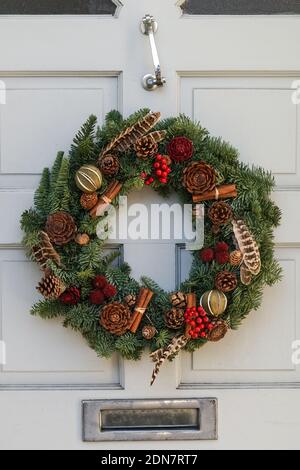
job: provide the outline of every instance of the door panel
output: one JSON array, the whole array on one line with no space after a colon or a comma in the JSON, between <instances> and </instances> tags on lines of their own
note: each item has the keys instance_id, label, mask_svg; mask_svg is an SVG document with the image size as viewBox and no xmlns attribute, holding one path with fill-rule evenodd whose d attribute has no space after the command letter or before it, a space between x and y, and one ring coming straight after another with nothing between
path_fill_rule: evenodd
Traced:
<instances>
[{"instance_id":1,"label":"door panel","mask_svg":"<svg viewBox=\"0 0 300 470\"><path fill-rule=\"evenodd\" d=\"M300 132L299 109L292 101L292 85L295 77L291 76L281 77L261 75L257 73L252 76L242 73L235 77L223 75L219 72L216 76L206 77L181 77L181 111L187 114L197 121L204 123L212 135L221 137L239 149L241 160L245 162L265 167L272 171L279 185L300 185L300 149L298 136Z\"/></svg>"},{"instance_id":2,"label":"door panel","mask_svg":"<svg viewBox=\"0 0 300 470\"><path fill-rule=\"evenodd\" d=\"M116 355L111 359L107 360L98 358L87 346L83 338L72 331L61 327L61 319L56 319L46 322L29 314L31 306L40 299L39 295L35 291L35 287L40 278L40 272L36 265L25 259L24 255L20 249L10 250L1 249L0 253L1 303L1 338L5 342L7 362L0 368L0 388L14 385L19 388L37 385L41 388L52 385L51 387L77 385L99 387L121 387L121 372L122 364ZM14 294L18 285L18 295Z\"/></svg>"}]
</instances>

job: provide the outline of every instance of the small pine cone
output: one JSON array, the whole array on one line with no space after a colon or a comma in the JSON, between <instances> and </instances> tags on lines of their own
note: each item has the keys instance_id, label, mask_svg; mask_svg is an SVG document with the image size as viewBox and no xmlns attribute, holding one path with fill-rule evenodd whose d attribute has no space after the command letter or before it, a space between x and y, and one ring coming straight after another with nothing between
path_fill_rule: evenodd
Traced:
<instances>
[{"instance_id":1,"label":"small pine cone","mask_svg":"<svg viewBox=\"0 0 300 470\"><path fill-rule=\"evenodd\" d=\"M218 201L213 204L209 210L208 215L213 224L213 225L217 226L222 225L229 221L232 217L233 214L230 205L225 202L221 201Z\"/></svg>"},{"instance_id":2,"label":"small pine cone","mask_svg":"<svg viewBox=\"0 0 300 470\"><path fill-rule=\"evenodd\" d=\"M101 171L105 176L110 177L114 176L118 173L120 168L120 164L119 160L116 156L111 154L106 155L100 159L99 163L99 167Z\"/></svg>"},{"instance_id":3,"label":"small pine cone","mask_svg":"<svg viewBox=\"0 0 300 470\"><path fill-rule=\"evenodd\" d=\"M173 307L185 310L186 308L187 303L186 300L186 296L185 294L181 292L178 292L171 295L171 302Z\"/></svg>"},{"instance_id":4,"label":"small pine cone","mask_svg":"<svg viewBox=\"0 0 300 470\"><path fill-rule=\"evenodd\" d=\"M45 230L50 238L51 242L59 246L65 245L75 238L76 228L75 222L73 218L69 213L65 212L56 212L49 215L46 224Z\"/></svg>"},{"instance_id":5,"label":"small pine cone","mask_svg":"<svg viewBox=\"0 0 300 470\"><path fill-rule=\"evenodd\" d=\"M215 285L217 289L225 293L231 292L232 291L236 289L238 282L236 274L232 272L228 271L222 271L217 274L215 281Z\"/></svg>"},{"instance_id":6,"label":"small pine cone","mask_svg":"<svg viewBox=\"0 0 300 470\"><path fill-rule=\"evenodd\" d=\"M80 199L80 203L83 208L87 210L89 210L96 206L96 205L98 201L98 196L96 192L92 193L83 193Z\"/></svg>"},{"instance_id":7,"label":"small pine cone","mask_svg":"<svg viewBox=\"0 0 300 470\"><path fill-rule=\"evenodd\" d=\"M164 318L165 320L166 326L171 329L176 329L174 330L180 329L183 325L185 321L184 316L184 310L182 309L173 308L173 309L167 312L166 313Z\"/></svg>"},{"instance_id":8,"label":"small pine cone","mask_svg":"<svg viewBox=\"0 0 300 470\"><path fill-rule=\"evenodd\" d=\"M84 246L89 244L90 240L90 238L88 234L78 234L75 239L76 243L81 246Z\"/></svg>"},{"instance_id":9,"label":"small pine cone","mask_svg":"<svg viewBox=\"0 0 300 470\"><path fill-rule=\"evenodd\" d=\"M214 189L216 184L216 173L214 168L204 162L193 162L188 165L184 171L183 183L188 192L195 194L201 194Z\"/></svg>"},{"instance_id":10,"label":"small pine cone","mask_svg":"<svg viewBox=\"0 0 300 470\"><path fill-rule=\"evenodd\" d=\"M154 141L151 137L146 136L142 138L134 145L134 151L135 151L138 158L145 159L154 155L158 152L158 143Z\"/></svg>"},{"instance_id":11,"label":"small pine cone","mask_svg":"<svg viewBox=\"0 0 300 470\"><path fill-rule=\"evenodd\" d=\"M136 303L136 299L137 300L135 295L134 294L130 294L126 296L124 300L125 300L125 304L130 308L134 307Z\"/></svg>"},{"instance_id":12,"label":"small pine cone","mask_svg":"<svg viewBox=\"0 0 300 470\"><path fill-rule=\"evenodd\" d=\"M118 302L114 302L106 305L102 310L100 317L100 322L101 326L111 333L120 336L126 333L130 326L131 313L128 307Z\"/></svg>"},{"instance_id":13,"label":"small pine cone","mask_svg":"<svg viewBox=\"0 0 300 470\"><path fill-rule=\"evenodd\" d=\"M235 267L239 267L243 260L243 256L241 251L237 250L234 250L230 255L230 264Z\"/></svg>"},{"instance_id":14,"label":"small pine cone","mask_svg":"<svg viewBox=\"0 0 300 470\"><path fill-rule=\"evenodd\" d=\"M37 287L37 289L46 299L53 300L59 298L61 295L66 289L66 288L61 280L53 275L50 274L42 279L39 283Z\"/></svg>"},{"instance_id":15,"label":"small pine cone","mask_svg":"<svg viewBox=\"0 0 300 470\"><path fill-rule=\"evenodd\" d=\"M154 326L150 325L147 325L143 327L142 331L142 335L144 339L149 340L150 340L155 336L156 332L156 328Z\"/></svg>"},{"instance_id":16,"label":"small pine cone","mask_svg":"<svg viewBox=\"0 0 300 470\"><path fill-rule=\"evenodd\" d=\"M218 321L213 323L214 326L212 330L210 331L208 339L212 342L217 342L223 339L227 333L228 331L228 326L226 322L222 321Z\"/></svg>"}]
</instances>

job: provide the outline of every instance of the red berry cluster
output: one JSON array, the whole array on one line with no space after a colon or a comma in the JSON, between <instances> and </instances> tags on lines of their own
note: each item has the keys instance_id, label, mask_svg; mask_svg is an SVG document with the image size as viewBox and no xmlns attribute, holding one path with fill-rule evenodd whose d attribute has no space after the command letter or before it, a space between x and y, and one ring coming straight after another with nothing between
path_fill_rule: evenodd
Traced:
<instances>
[{"instance_id":1,"label":"red berry cluster","mask_svg":"<svg viewBox=\"0 0 300 470\"><path fill-rule=\"evenodd\" d=\"M167 160L161 155L159 153L156 157L155 161L153 164L153 172L151 176L147 175L142 175L145 179L145 184L147 185L151 185L155 180L156 179L162 184L167 184L168 182L168 177L171 171L171 167L167 164Z\"/></svg>"},{"instance_id":2,"label":"red berry cluster","mask_svg":"<svg viewBox=\"0 0 300 470\"><path fill-rule=\"evenodd\" d=\"M200 253L200 257L202 261L206 263L210 262L214 260L219 264L224 264L228 262L230 258L229 250L229 246L224 242L218 242L215 246L214 248L204 248Z\"/></svg>"},{"instance_id":3,"label":"red berry cluster","mask_svg":"<svg viewBox=\"0 0 300 470\"><path fill-rule=\"evenodd\" d=\"M192 339L207 339L210 332L214 326L211 322L207 315L206 311L202 307L194 308L188 308L185 313L184 317L187 324L189 328L189 334Z\"/></svg>"},{"instance_id":4,"label":"red berry cluster","mask_svg":"<svg viewBox=\"0 0 300 470\"><path fill-rule=\"evenodd\" d=\"M104 301L109 299L113 297L117 294L117 290L113 285L109 284L105 276L101 275L97 275L94 279L92 285L93 283L94 290L91 291L89 296L89 300L91 304L97 305L101 305Z\"/></svg>"},{"instance_id":5,"label":"red berry cluster","mask_svg":"<svg viewBox=\"0 0 300 470\"><path fill-rule=\"evenodd\" d=\"M79 303L81 296L80 290L76 287L70 287L60 296L60 300L63 304L68 305L75 305Z\"/></svg>"}]
</instances>

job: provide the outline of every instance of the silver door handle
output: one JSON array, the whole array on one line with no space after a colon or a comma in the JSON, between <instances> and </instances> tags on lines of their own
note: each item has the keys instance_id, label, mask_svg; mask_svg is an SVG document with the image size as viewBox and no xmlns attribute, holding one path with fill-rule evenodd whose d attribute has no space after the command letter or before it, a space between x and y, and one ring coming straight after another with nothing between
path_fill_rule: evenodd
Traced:
<instances>
[{"instance_id":1,"label":"silver door handle","mask_svg":"<svg viewBox=\"0 0 300 470\"><path fill-rule=\"evenodd\" d=\"M148 14L146 14L141 23L141 30L143 34L149 36L150 43L154 66L155 71L155 75L149 74L145 75L142 80L143 87L148 91L152 91L158 87L162 87L166 83L166 79L162 77L161 68L157 49L154 36L158 28L158 24L154 17Z\"/></svg>"}]
</instances>

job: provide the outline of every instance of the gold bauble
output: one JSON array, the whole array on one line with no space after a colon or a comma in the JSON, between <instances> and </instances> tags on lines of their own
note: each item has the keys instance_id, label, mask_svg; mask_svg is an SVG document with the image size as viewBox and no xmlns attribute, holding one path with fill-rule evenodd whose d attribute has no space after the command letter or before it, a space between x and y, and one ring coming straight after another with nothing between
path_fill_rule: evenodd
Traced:
<instances>
[{"instance_id":1,"label":"gold bauble","mask_svg":"<svg viewBox=\"0 0 300 470\"><path fill-rule=\"evenodd\" d=\"M93 165L84 165L76 172L75 181L78 188L85 193L92 193L96 191L101 188L102 182L102 176L101 172L98 168Z\"/></svg>"},{"instance_id":2,"label":"gold bauble","mask_svg":"<svg viewBox=\"0 0 300 470\"><path fill-rule=\"evenodd\" d=\"M208 291L203 294L200 300L200 304L204 309L206 312L216 317L218 317L224 313L227 307L227 299L226 295L222 292L218 290L210 290L212 291Z\"/></svg>"}]
</instances>

